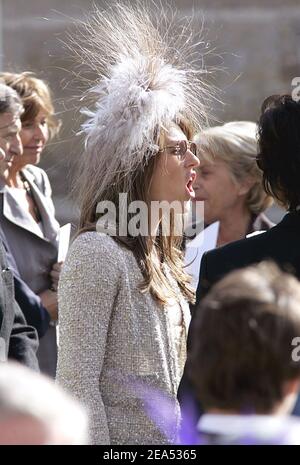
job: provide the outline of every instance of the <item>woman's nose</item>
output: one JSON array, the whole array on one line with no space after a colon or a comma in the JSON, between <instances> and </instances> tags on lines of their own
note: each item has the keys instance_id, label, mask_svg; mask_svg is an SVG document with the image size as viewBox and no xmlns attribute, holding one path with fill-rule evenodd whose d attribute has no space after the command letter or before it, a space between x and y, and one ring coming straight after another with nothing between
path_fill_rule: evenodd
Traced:
<instances>
[{"instance_id":1,"label":"woman's nose","mask_svg":"<svg viewBox=\"0 0 300 465\"><path fill-rule=\"evenodd\" d=\"M34 137L36 140L40 140L44 141L45 140L45 136L42 129L40 125L37 125L34 132Z\"/></svg>"},{"instance_id":2,"label":"woman's nose","mask_svg":"<svg viewBox=\"0 0 300 465\"><path fill-rule=\"evenodd\" d=\"M19 134L16 134L14 138L12 139L9 151L15 155L22 155L23 153L23 147L20 136Z\"/></svg>"},{"instance_id":3,"label":"woman's nose","mask_svg":"<svg viewBox=\"0 0 300 465\"><path fill-rule=\"evenodd\" d=\"M200 165L200 161L196 155L190 150L188 150L188 156L186 158L186 164L187 166L195 168L199 166Z\"/></svg>"}]
</instances>

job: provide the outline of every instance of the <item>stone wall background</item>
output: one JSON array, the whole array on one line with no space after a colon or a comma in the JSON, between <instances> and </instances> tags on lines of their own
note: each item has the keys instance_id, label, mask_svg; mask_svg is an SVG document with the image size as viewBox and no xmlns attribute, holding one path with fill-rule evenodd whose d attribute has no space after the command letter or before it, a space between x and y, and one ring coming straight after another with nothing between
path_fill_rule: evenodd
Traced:
<instances>
[{"instance_id":1,"label":"stone wall background","mask_svg":"<svg viewBox=\"0 0 300 465\"><path fill-rule=\"evenodd\" d=\"M208 63L222 67L223 71L215 75L214 82L222 91L220 95L223 104L216 102L212 103L211 113L221 122L236 119L245 119L256 120L262 100L272 93L291 92L291 80L300 74L300 0L294 0L220 0L182 1L175 2L179 10L186 15L194 7L196 17L205 18L205 32L207 39L216 49L215 55L208 58ZM76 222L77 212L70 195L71 182L74 175L73 168L82 151L82 140L75 134L78 129L79 116L78 111L78 92L72 82L71 65L61 42L65 37L65 32L75 19L81 19L94 3L100 4L103 2L87 0L0 0L1 12L1 34L2 52L1 61L3 70L19 71L28 70L36 72L38 76L48 81L51 87L58 116L63 120L63 128L59 139L48 146L43 155L41 165L47 172L51 180L58 217L62 223L70 220Z\"/></svg>"}]
</instances>

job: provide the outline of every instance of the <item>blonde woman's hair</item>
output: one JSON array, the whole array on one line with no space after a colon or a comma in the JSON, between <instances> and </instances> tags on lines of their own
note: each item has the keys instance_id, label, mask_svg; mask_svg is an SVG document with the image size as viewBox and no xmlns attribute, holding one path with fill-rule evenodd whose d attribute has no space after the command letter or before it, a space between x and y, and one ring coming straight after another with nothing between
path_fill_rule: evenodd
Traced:
<instances>
[{"instance_id":1,"label":"blonde woman's hair","mask_svg":"<svg viewBox=\"0 0 300 465\"><path fill-rule=\"evenodd\" d=\"M256 215L262 212L272 204L273 200L264 190L262 182L262 173L259 169L256 163L257 149L257 136L256 138L257 127L254 122L246 121L236 121L207 129L197 134L194 139L197 145L199 158L207 161L211 163L221 161L227 164L235 181L241 181L248 177L253 180L253 184L247 196L246 203L251 213Z\"/></svg>"},{"instance_id":2,"label":"blonde woman's hair","mask_svg":"<svg viewBox=\"0 0 300 465\"><path fill-rule=\"evenodd\" d=\"M50 139L58 133L60 126L60 122L55 118L53 105L50 90L46 82L34 76L34 73L28 72L17 73L3 72L0 75L0 80L8 86L14 89L21 98L24 109L21 119L22 123L33 120L38 114L41 111L45 112L47 125L48 126Z\"/></svg>"}]
</instances>

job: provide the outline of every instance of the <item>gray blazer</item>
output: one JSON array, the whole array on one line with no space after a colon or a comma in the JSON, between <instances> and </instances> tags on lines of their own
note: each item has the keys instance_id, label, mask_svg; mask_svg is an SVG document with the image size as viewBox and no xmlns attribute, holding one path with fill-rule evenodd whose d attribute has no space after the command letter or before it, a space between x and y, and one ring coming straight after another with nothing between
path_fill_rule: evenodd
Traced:
<instances>
[{"instance_id":1,"label":"gray blazer","mask_svg":"<svg viewBox=\"0 0 300 465\"><path fill-rule=\"evenodd\" d=\"M165 307L158 305L149 292L143 293L138 289L143 277L133 253L118 244L110 237L89 231L76 238L70 249L62 271L59 287L59 320L60 338L57 379L59 384L81 400L90 411L90 439L93 444L163 444L176 441L180 417L179 407L176 396L186 357L186 334L190 319L189 306L183 297L177 284L166 266L165 273L177 292L178 302L170 300ZM182 319L182 330L179 334L176 319L179 314Z\"/></svg>"},{"instance_id":2,"label":"gray blazer","mask_svg":"<svg viewBox=\"0 0 300 465\"><path fill-rule=\"evenodd\" d=\"M30 186L35 200L42 218L44 235L34 223L29 214L24 210L15 196L13 191L9 189L4 182L4 180L0 180L0 223L6 238L8 246L15 259L17 267L21 277L32 290L37 294L47 289L52 285L49 276L52 266L57 261L58 237L59 225L54 216L54 206L51 197L51 187L46 173L41 169L35 166L28 165L22 171Z\"/></svg>"}]
</instances>

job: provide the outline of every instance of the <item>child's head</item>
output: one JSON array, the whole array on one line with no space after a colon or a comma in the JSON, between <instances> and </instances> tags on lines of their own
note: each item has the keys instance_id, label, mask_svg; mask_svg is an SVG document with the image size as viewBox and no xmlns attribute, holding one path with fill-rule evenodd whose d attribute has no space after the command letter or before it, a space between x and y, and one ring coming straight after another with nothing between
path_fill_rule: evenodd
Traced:
<instances>
[{"instance_id":1,"label":"child's head","mask_svg":"<svg viewBox=\"0 0 300 465\"><path fill-rule=\"evenodd\" d=\"M216 285L200 304L196 311L191 332L191 347L187 362L189 375L196 389L197 395L206 411L223 411L235 413L286 413L291 410L295 401L300 381L300 363L297 359L297 349L294 338L300 337L300 284L294 277L280 271L275 265L268 263L261 264L232 272Z\"/></svg>"}]
</instances>

